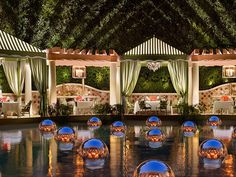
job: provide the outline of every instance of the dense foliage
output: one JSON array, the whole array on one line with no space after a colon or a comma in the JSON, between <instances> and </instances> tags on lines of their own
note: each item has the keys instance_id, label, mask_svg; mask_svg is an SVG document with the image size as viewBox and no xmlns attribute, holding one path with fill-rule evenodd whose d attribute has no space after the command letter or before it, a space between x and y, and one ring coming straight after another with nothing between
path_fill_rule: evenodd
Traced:
<instances>
[{"instance_id":1,"label":"dense foliage","mask_svg":"<svg viewBox=\"0 0 236 177\"><path fill-rule=\"evenodd\" d=\"M222 78L222 67L218 66L213 66L215 67L200 67L199 70L199 84L200 90L204 90L209 89L222 84L232 82L236 82L236 78Z\"/></svg>"},{"instance_id":2,"label":"dense foliage","mask_svg":"<svg viewBox=\"0 0 236 177\"><path fill-rule=\"evenodd\" d=\"M110 72L108 67L86 67L86 75L85 84L102 90L109 90L109 84L110 80L109 79L110 75L109 71ZM57 73L57 84L70 83L80 83L82 82L81 79L76 79L72 78L72 68L70 67L62 66L58 66L56 71Z\"/></svg>"},{"instance_id":3,"label":"dense foliage","mask_svg":"<svg viewBox=\"0 0 236 177\"><path fill-rule=\"evenodd\" d=\"M11 93L12 92L9 85L4 72L3 67L1 64L0 69L0 86L2 90L2 92L9 93Z\"/></svg>"},{"instance_id":4,"label":"dense foliage","mask_svg":"<svg viewBox=\"0 0 236 177\"><path fill-rule=\"evenodd\" d=\"M42 49L49 48L56 46L70 48L92 48L105 49L114 48L120 55L154 35L176 48L189 54L195 48L233 47L236 45L236 40L235 36L236 32L236 0L184 0L180 1L166 0L161 1L153 0L121 0L117 1L101 0L24 0L17 1L11 0L0 0L0 29L17 37Z\"/></svg>"},{"instance_id":5,"label":"dense foliage","mask_svg":"<svg viewBox=\"0 0 236 177\"><path fill-rule=\"evenodd\" d=\"M134 92L139 93L168 93L175 92L170 77L167 67L162 67L155 72L151 71L146 67L142 67L140 73ZM209 89L222 84L230 82L236 82L236 78L232 79L228 79L222 78L222 67L213 67L199 67L199 84L200 90L204 90ZM108 67L87 67L86 70L87 77L85 80L85 84L102 90L109 90L109 81L110 71ZM58 66L56 72L57 70L57 84L70 83L81 83L81 79L76 79L72 78L72 68L65 66ZM2 65L0 68L0 85L4 93L10 93L12 92L6 79L4 71ZM36 90L35 86L33 81L32 86L32 90Z\"/></svg>"},{"instance_id":6,"label":"dense foliage","mask_svg":"<svg viewBox=\"0 0 236 177\"><path fill-rule=\"evenodd\" d=\"M167 67L162 67L156 71L155 72L151 71L146 67L142 67L140 73L138 81L136 86L134 92L140 93L145 92L143 93L148 92L152 93L159 92L167 93L170 92L175 92L174 88L173 87Z\"/></svg>"}]
</instances>

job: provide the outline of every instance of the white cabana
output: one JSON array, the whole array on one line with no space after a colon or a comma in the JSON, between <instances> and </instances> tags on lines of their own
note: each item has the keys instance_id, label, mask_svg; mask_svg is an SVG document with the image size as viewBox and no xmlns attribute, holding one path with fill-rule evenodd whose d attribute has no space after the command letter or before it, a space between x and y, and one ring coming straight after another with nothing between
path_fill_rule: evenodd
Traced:
<instances>
[{"instance_id":1,"label":"white cabana","mask_svg":"<svg viewBox=\"0 0 236 177\"><path fill-rule=\"evenodd\" d=\"M159 67L162 65L167 65L173 85L178 95L182 98L184 102L187 102L188 78L188 68L187 55L179 50L160 40L154 36L148 40L126 52L121 63L121 91L123 98L122 100L124 101L124 97L129 97L132 93L138 80L139 74L141 68L141 64L145 64L145 65L149 64L154 66L155 65Z\"/></svg>"},{"instance_id":2,"label":"white cabana","mask_svg":"<svg viewBox=\"0 0 236 177\"><path fill-rule=\"evenodd\" d=\"M119 76L120 76L119 61L119 57L117 53L113 50L110 50L108 54L105 49L104 51L99 52L97 49L96 51L88 50L82 49L84 50L75 49L77 50L69 49L65 49L54 47L56 48L47 49L47 57L49 65L49 103L51 104L56 103L57 99L56 88L56 66L97 66L101 67L106 66L110 67L110 103L111 105L119 103L120 97L119 92L120 94L119 85L120 81ZM84 80L81 81L84 82Z\"/></svg>"},{"instance_id":3,"label":"white cabana","mask_svg":"<svg viewBox=\"0 0 236 177\"><path fill-rule=\"evenodd\" d=\"M234 49L195 49L191 54L188 59L189 65L189 92L190 90L189 97L189 103L193 105L198 104L199 102L199 67L202 66L225 66L236 65L236 50Z\"/></svg>"},{"instance_id":4,"label":"white cabana","mask_svg":"<svg viewBox=\"0 0 236 177\"><path fill-rule=\"evenodd\" d=\"M32 91L31 70L32 72L34 81L38 91L40 92L41 98L40 110L41 114L45 114L46 110L46 86L47 82L46 61L46 53L35 47L7 33L0 30L0 57L7 80L11 89L16 96L19 104L18 112L18 116L19 116L21 101L21 94L25 83L25 103L28 103L32 98Z\"/></svg>"}]
</instances>

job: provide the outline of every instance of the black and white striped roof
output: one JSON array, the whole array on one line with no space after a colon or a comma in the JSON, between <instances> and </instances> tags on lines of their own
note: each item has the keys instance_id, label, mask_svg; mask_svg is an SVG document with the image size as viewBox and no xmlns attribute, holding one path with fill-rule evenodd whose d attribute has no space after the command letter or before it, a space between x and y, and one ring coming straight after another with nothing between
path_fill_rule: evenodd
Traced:
<instances>
[{"instance_id":1,"label":"black and white striped roof","mask_svg":"<svg viewBox=\"0 0 236 177\"><path fill-rule=\"evenodd\" d=\"M34 56L38 56L42 57L46 56L46 53L43 51L13 36L5 32L0 30L0 55L3 56L27 56L31 57Z\"/></svg>"},{"instance_id":2,"label":"black and white striped roof","mask_svg":"<svg viewBox=\"0 0 236 177\"><path fill-rule=\"evenodd\" d=\"M125 53L125 56L134 55L185 55L184 53L177 49L162 41L158 39L155 36L145 42L137 46L130 50Z\"/></svg>"}]
</instances>

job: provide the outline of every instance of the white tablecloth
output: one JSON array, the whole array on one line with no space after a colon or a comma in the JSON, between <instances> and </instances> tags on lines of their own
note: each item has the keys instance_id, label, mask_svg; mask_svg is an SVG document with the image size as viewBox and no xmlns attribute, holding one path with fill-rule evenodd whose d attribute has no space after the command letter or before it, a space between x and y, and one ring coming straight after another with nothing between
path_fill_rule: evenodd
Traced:
<instances>
[{"instance_id":1,"label":"white tablecloth","mask_svg":"<svg viewBox=\"0 0 236 177\"><path fill-rule=\"evenodd\" d=\"M145 101L147 107L150 107L151 105L151 110L157 110L160 106L160 101ZM142 109L140 107L139 105L139 101L136 101L134 105L134 114L135 114Z\"/></svg>"},{"instance_id":2,"label":"white tablecloth","mask_svg":"<svg viewBox=\"0 0 236 177\"><path fill-rule=\"evenodd\" d=\"M213 106L213 113L217 113L217 111L220 111L218 110L228 113L233 113L234 111L233 106L234 108L234 102L232 101L214 101Z\"/></svg>"},{"instance_id":3,"label":"white tablecloth","mask_svg":"<svg viewBox=\"0 0 236 177\"><path fill-rule=\"evenodd\" d=\"M3 102L2 105L2 112L5 114L7 114L7 112L13 112L18 114L19 116L20 114L20 110L18 102Z\"/></svg>"},{"instance_id":4,"label":"white tablecloth","mask_svg":"<svg viewBox=\"0 0 236 177\"><path fill-rule=\"evenodd\" d=\"M77 101L77 113L82 113L80 112L84 113L91 112L90 108L91 109L92 109L94 105L94 101Z\"/></svg>"}]
</instances>

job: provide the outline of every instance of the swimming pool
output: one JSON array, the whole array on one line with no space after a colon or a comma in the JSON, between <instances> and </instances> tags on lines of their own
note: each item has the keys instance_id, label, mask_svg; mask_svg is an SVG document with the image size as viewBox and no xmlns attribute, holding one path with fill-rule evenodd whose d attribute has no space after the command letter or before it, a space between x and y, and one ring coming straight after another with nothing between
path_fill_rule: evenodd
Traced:
<instances>
[{"instance_id":1,"label":"swimming pool","mask_svg":"<svg viewBox=\"0 0 236 177\"><path fill-rule=\"evenodd\" d=\"M16 125L17 128L6 126L0 128L0 141L1 145L0 156L0 172L2 177L32 177L30 176L41 177L51 176L68 177L130 177L138 164L149 159L157 159L166 162L172 169L177 177L180 176L202 177L206 176L209 177L236 176L236 144L231 138L231 134L233 130L233 126L222 126L217 129L213 130L207 126L198 126L199 131L194 137L188 138L184 137L180 129L180 125L173 126L166 124L160 128L165 134L167 138L162 147L155 149L149 147L145 135L147 129L143 120L136 123L127 123L127 132L125 138L118 138L110 135L109 126L105 125L94 131L88 129L86 124L74 124L68 125L75 130L77 137L77 142L72 151L63 152L58 149L58 145L54 139L46 140L39 132L37 124L31 125ZM92 170L85 167L84 163L77 150L82 141L91 137L101 138L107 145L110 153L109 158L106 159L104 167L96 170ZM228 154L224 163L221 168L212 170L205 169L200 161L198 150L199 145L203 140L214 137L219 138L226 144L228 150Z\"/></svg>"}]
</instances>

